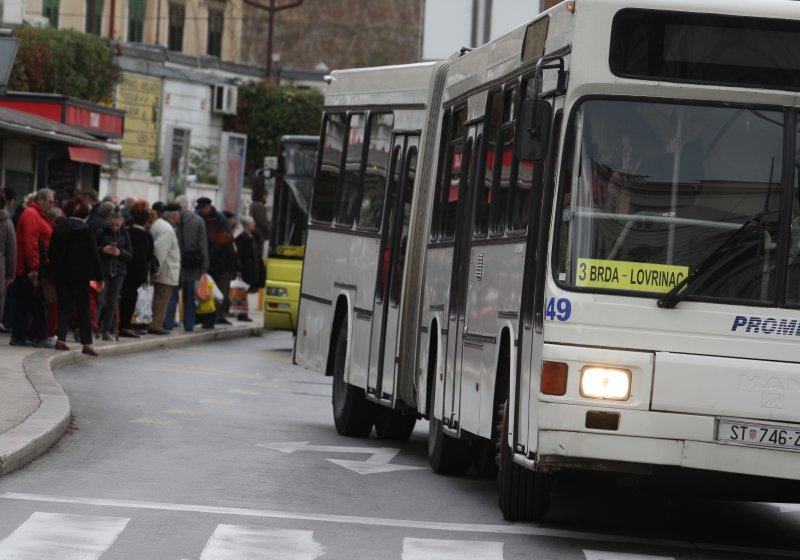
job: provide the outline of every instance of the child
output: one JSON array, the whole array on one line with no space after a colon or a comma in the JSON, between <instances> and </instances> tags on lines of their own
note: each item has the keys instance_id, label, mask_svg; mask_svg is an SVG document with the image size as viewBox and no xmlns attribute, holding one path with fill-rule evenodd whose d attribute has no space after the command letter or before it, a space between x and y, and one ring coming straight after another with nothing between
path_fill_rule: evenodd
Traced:
<instances>
[{"instance_id":1,"label":"child","mask_svg":"<svg viewBox=\"0 0 800 560\"><path fill-rule=\"evenodd\" d=\"M195 293L196 313L197 319L201 324L203 329L213 329L216 315L217 303L223 301L223 295L210 275L204 274L201 278L195 285Z\"/></svg>"}]
</instances>

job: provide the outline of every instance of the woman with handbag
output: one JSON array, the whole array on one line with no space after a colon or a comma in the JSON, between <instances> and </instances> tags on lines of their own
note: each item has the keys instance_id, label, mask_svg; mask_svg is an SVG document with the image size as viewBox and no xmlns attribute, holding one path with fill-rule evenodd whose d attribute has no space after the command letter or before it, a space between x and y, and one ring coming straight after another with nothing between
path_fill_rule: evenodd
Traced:
<instances>
[{"instance_id":1,"label":"woman with handbag","mask_svg":"<svg viewBox=\"0 0 800 560\"><path fill-rule=\"evenodd\" d=\"M51 268L51 277L56 287L58 306L58 320L56 350L68 350L66 339L70 317L73 306L77 308L80 324L80 340L83 345L82 353L97 356L92 344L92 327L90 305L90 281L96 281L102 286L103 272L94 236L85 221L89 214L89 201L84 195L77 195L65 203L64 209L67 219L59 222L54 231L48 251Z\"/></svg>"}]
</instances>

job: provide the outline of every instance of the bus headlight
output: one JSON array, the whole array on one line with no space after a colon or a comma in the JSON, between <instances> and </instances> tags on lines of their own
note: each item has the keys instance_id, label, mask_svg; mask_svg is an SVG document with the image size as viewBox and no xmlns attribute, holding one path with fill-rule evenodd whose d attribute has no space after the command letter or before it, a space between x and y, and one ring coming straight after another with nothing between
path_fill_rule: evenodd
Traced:
<instances>
[{"instance_id":1,"label":"bus headlight","mask_svg":"<svg viewBox=\"0 0 800 560\"><path fill-rule=\"evenodd\" d=\"M631 372L627 370L592 366L584 367L581 373L580 390L581 396L590 398L614 400L627 400L630 395Z\"/></svg>"},{"instance_id":2,"label":"bus headlight","mask_svg":"<svg viewBox=\"0 0 800 560\"><path fill-rule=\"evenodd\" d=\"M267 295L274 297L288 297L288 292L285 288L275 287L267 287Z\"/></svg>"}]
</instances>

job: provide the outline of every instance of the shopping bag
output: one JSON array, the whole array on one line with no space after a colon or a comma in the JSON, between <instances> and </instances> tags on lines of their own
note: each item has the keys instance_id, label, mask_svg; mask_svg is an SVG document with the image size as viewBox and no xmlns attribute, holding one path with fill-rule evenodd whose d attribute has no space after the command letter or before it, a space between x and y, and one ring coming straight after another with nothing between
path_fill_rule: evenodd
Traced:
<instances>
[{"instance_id":1,"label":"shopping bag","mask_svg":"<svg viewBox=\"0 0 800 560\"><path fill-rule=\"evenodd\" d=\"M198 301L203 302L209 301L212 297L212 289L209 283L209 278L207 274L203 274L199 281L196 283L195 297Z\"/></svg>"},{"instance_id":2,"label":"shopping bag","mask_svg":"<svg viewBox=\"0 0 800 560\"><path fill-rule=\"evenodd\" d=\"M134 317L134 324L148 324L152 322L153 316L152 308L154 293L154 288L151 284L144 286L140 286L137 291L137 296Z\"/></svg>"},{"instance_id":3,"label":"shopping bag","mask_svg":"<svg viewBox=\"0 0 800 560\"><path fill-rule=\"evenodd\" d=\"M229 309L232 314L248 313L248 293L249 285L242 280L237 278L230 283L229 291L230 307Z\"/></svg>"}]
</instances>

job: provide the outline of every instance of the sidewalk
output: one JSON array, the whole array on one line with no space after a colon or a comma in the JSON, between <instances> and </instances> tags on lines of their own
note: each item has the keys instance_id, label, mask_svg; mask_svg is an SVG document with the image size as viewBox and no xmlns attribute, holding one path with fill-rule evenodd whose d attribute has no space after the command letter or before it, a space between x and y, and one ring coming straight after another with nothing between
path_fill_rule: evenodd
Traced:
<instances>
[{"instance_id":1,"label":"sidewalk","mask_svg":"<svg viewBox=\"0 0 800 560\"><path fill-rule=\"evenodd\" d=\"M197 329L189 334L177 328L168 336L148 335L138 339L122 339L112 342L95 341L94 346L100 356L92 357L81 354L81 344L68 341L70 351L43 350L30 347L16 347L9 345L9 334L0 334L0 476L4 476L43 455L66 431L69 425L71 412L69 400L53 376L53 371L63 366L87 360L102 360L113 355L194 344L212 341L260 335L263 323L261 313L251 312L252 322L240 322L233 320L233 325L218 325L212 330Z\"/></svg>"}]
</instances>

